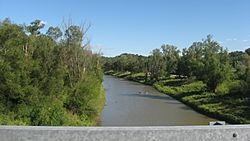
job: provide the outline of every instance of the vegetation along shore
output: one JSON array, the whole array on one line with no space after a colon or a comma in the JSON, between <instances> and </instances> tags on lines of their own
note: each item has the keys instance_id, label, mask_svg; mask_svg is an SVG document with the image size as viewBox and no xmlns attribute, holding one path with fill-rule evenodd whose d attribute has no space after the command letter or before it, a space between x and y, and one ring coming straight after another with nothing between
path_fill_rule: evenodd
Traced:
<instances>
[{"instance_id":1,"label":"vegetation along shore","mask_svg":"<svg viewBox=\"0 0 250 141\"><path fill-rule=\"evenodd\" d=\"M40 20L36 20L27 25L20 25L13 23L8 19L0 21L0 125L17 125L50 126L88 126L95 125L98 117L105 103L104 89L102 85L103 74L101 69L100 58L100 54L92 53L89 48L90 44L86 39L86 30L80 26L65 23L63 32L59 27L49 27L46 33L39 32L46 25Z\"/></svg>"},{"instance_id":2,"label":"vegetation along shore","mask_svg":"<svg viewBox=\"0 0 250 141\"><path fill-rule=\"evenodd\" d=\"M249 124L250 122L250 74L250 49L248 49L244 52L240 51L229 52L225 49L209 35L206 39L198 42L194 42L189 48L185 48L182 52L175 46L171 45L162 45L160 49L154 49L149 56L145 56L125 53L115 57L103 57L102 62L103 60L105 74L123 78L149 85L151 85L159 91L171 96L191 107L195 110L208 116L234 124Z\"/></svg>"}]
</instances>

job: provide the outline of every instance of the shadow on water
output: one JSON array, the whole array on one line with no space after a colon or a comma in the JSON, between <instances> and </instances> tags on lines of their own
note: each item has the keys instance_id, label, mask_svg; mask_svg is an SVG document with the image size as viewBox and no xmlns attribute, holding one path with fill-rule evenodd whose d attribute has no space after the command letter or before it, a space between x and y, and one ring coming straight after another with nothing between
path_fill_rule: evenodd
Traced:
<instances>
[{"instance_id":1,"label":"shadow on water","mask_svg":"<svg viewBox=\"0 0 250 141\"><path fill-rule=\"evenodd\" d=\"M183 107L179 107L184 110L188 110L193 111L190 107L186 106L181 106Z\"/></svg>"},{"instance_id":2,"label":"shadow on water","mask_svg":"<svg viewBox=\"0 0 250 141\"><path fill-rule=\"evenodd\" d=\"M147 94L139 94L133 93L135 94L122 94L122 96L129 96L138 97L142 97L154 99L167 100L173 100L174 102L174 99L170 97L166 96L151 95Z\"/></svg>"},{"instance_id":3,"label":"shadow on water","mask_svg":"<svg viewBox=\"0 0 250 141\"><path fill-rule=\"evenodd\" d=\"M123 79L120 79L120 82L127 83L131 84L130 85L143 86L145 85L137 82L135 82L131 81L131 82L127 80Z\"/></svg>"},{"instance_id":4,"label":"shadow on water","mask_svg":"<svg viewBox=\"0 0 250 141\"><path fill-rule=\"evenodd\" d=\"M182 105L182 103L180 102L178 102L172 98L167 96L150 95L146 94L122 94L122 96L126 96L141 97L153 99L160 100L166 100L165 103L172 104L178 104ZM190 107L186 106L181 106L180 108L184 110L193 111Z\"/></svg>"}]
</instances>

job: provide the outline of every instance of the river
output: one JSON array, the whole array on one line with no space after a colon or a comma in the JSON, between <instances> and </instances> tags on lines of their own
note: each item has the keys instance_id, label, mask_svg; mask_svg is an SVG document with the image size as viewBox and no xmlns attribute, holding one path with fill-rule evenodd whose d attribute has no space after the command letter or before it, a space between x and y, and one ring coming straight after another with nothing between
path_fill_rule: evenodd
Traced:
<instances>
[{"instance_id":1,"label":"river","mask_svg":"<svg viewBox=\"0 0 250 141\"><path fill-rule=\"evenodd\" d=\"M104 80L103 85L106 91L106 104L101 114L100 125L103 126L167 126L190 125L208 125L210 121L216 121L216 120L205 116L196 112L187 106L180 102L174 99L169 96L159 92L152 87L135 82L125 80L125 79L116 78L111 76L104 76Z\"/></svg>"}]
</instances>

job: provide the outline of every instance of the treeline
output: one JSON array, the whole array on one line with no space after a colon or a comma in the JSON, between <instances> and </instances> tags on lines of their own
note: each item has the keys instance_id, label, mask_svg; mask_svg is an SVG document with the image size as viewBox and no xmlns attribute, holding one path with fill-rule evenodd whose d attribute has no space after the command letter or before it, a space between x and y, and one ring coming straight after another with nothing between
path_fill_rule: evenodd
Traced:
<instances>
[{"instance_id":1,"label":"treeline","mask_svg":"<svg viewBox=\"0 0 250 141\"><path fill-rule=\"evenodd\" d=\"M170 45L162 45L161 48L154 49L149 56L145 56L130 54L122 54L118 56L114 57L104 57L104 67L103 67L106 72L112 70L116 72L123 72L127 71L132 73L143 72L144 74L145 83L153 83L163 78L168 78L172 75L175 75L180 78L185 78L193 80L202 81L205 83L210 91L214 92L219 91L217 92L225 93L229 91L233 87L234 91L237 89L241 93L245 94L249 92L250 85L250 49L248 49L244 52L240 51L236 51L228 53L227 49L223 48L219 43L212 39L211 35L208 35L206 39L198 42L194 42L189 48L184 48L181 52L176 46ZM236 80L240 80L235 87L230 84Z\"/></svg>"},{"instance_id":2,"label":"treeline","mask_svg":"<svg viewBox=\"0 0 250 141\"><path fill-rule=\"evenodd\" d=\"M0 124L3 125L70 125L78 126L83 125L92 125L96 123L96 119L104 103L104 92L101 84L102 80L102 73L99 55L91 52L89 42L83 42L86 38L86 30L80 26L65 23L63 32L59 27L49 27L45 35L40 31L45 25L42 21L36 20L27 25L20 25L13 23L8 19L0 21Z\"/></svg>"}]
</instances>

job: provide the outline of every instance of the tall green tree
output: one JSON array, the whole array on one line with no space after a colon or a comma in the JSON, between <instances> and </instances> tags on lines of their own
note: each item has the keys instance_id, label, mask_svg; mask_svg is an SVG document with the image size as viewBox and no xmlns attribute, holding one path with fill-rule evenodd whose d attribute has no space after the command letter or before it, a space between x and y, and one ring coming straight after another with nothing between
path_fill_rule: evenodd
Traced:
<instances>
[{"instance_id":1,"label":"tall green tree","mask_svg":"<svg viewBox=\"0 0 250 141\"><path fill-rule=\"evenodd\" d=\"M170 45L162 45L161 47L163 55L164 60L166 64L165 65L166 68L165 73L169 76L171 74L175 74L177 70L178 65L180 58L179 54L180 52L177 48L176 46Z\"/></svg>"},{"instance_id":2,"label":"tall green tree","mask_svg":"<svg viewBox=\"0 0 250 141\"><path fill-rule=\"evenodd\" d=\"M221 83L232 80L233 74L233 69L230 63L231 62L227 50L220 46L217 42L213 40L211 35L208 35L206 39L205 39L201 42L194 42L188 49L184 49L182 57L179 66L179 72L189 77L191 76L195 76L198 80L201 80L206 83L208 87L211 91L215 91L216 87Z\"/></svg>"},{"instance_id":3,"label":"tall green tree","mask_svg":"<svg viewBox=\"0 0 250 141\"><path fill-rule=\"evenodd\" d=\"M246 49L245 52L249 55L245 56L244 60L245 58L245 64L246 68L245 73L245 77L244 77L246 82L248 86L248 90L249 88L248 93L250 90L250 48Z\"/></svg>"},{"instance_id":4,"label":"tall green tree","mask_svg":"<svg viewBox=\"0 0 250 141\"><path fill-rule=\"evenodd\" d=\"M179 72L183 73L181 74L189 77L192 76L197 76L195 77L200 78L203 73L202 70L204 66L203 57L203 46L202 42L195 42L187 49L183 49L182 55L179 66Z\"/></svg>"},{"instance_id":5,"label":"tall green tree","mask_svg":"<svg viewBox=\"0 0 250 141\"><path fill-rule=\"evenodd\" d=\"M48 36L54 40L57 41L59 37L60 38L61 37L63 33L62 32L59 27L49 27L48 31L46 32L47 36Z\"/></svg>"},{"instance_id":6,"label":"tall green tree","mask_svg":"<svg viewBox=\"0 0 250 141\"><path fill-rule=\"evenodd\" d=\"M26 27L28 32L32 34L30 35L38 35L42 32L38 31L43 28L45 25L46 24L42 21L40 20L36 20L32 22L31 22L29 26Z\"/></svg>"},{"instance_id":7,"label":"tall green tree","mask_svg":"<svg viewBox=\"0 0 250 141\"><path fill-rule=\"evenodd\" d=\"M149 66L150 77L152 81L158 81L159 79L159 77L163 76L165 68L165 64L162 52L161 53L160 49L155 49L152 51L152 55L150 56L149 57L149 64L148 68Z\"/></svg>"},{"instance_id":8,"label":"tall green tree","mask_svg":"<svg viewBox=\"0 0 250 141\"><path fill-rule=\"evenodd\" d=\"M223 82L228 81L232 78L233 73L232 68L230 64L230 61L229 56L227 50L223 49L216 41L212 40L212 38L213 37L209 36L203 41L204 51L204 59L203 57L204 66L203 71L202 69L203 74L201 78L208 86L213 92L219 84Z\"/></svg>"},{"instance_id":9,"label":"tall green tree","mask_svg":"<svg viewBox=\"0 0 250 141\"><path fill-rule=\"evenodd\" d=\"M83 31L80 26L78 26L72 25L68 27L65 32L66 40L66 42L68 46L73 46L71 45L75 44L79 46L81 46L83 39Z\"/></svg>"},{"instance_id":10,"label":"tall green tree","mask_svg":"<svg viewBox=\"0 0 250 141\"><path fill-rule=\"evenodd\" d=\"M234 69L235 76L234 74L235 79L244 79L247 66L246 63L246 59L248 56L248 54L244 52L240 51L234 51L229 53L230 63Z\"/></svg>"}]
</instances>

